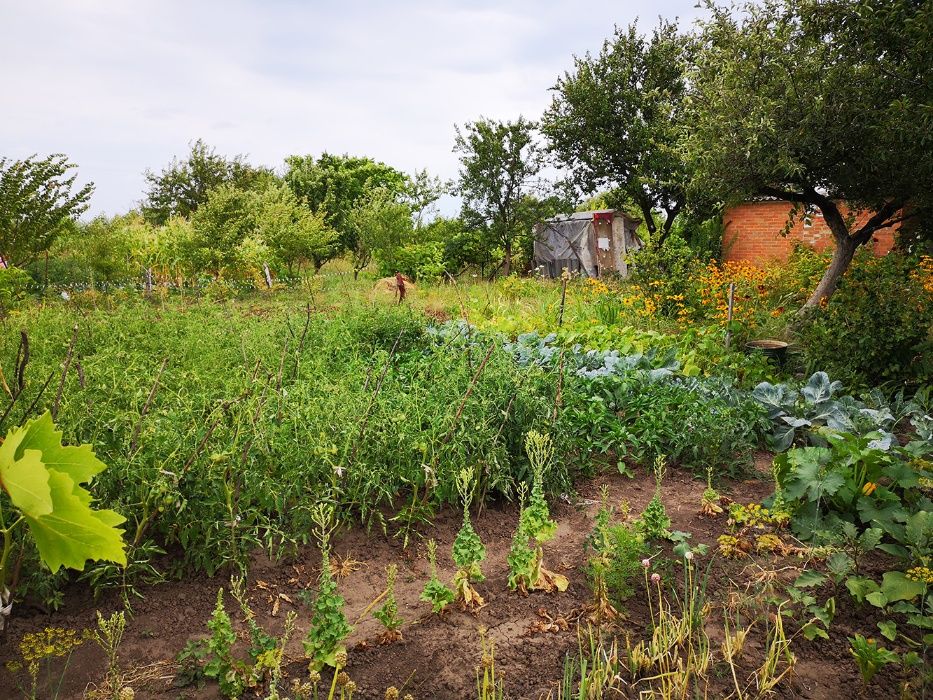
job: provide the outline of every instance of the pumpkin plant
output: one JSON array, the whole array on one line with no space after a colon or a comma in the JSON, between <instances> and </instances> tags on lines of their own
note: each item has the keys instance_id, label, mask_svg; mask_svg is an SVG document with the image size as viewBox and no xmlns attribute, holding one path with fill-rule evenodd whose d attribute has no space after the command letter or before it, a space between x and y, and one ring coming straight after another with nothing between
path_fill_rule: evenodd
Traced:
<instances>
[{"instance_id":1,"label":"pumpkin plant","mask_svg":"<svg viewBox=\"0 0 933 700\"><path fill-rule=\"evenodd\" d=\"M543 474L552 457L553 449L550 436L530 430L526 436L525 445L532 471L532 485L530 498L527 506L523 503L517 528L508 558L510 568L509 587L527 594L528 590L565 591L568 585L567 578L543 568L543 543L553 538L557 528L556 522L550 518L543 487Z\"/></svg>"},{"instance_id":2,"label":"pumpkin plant","mask_svg":"<svg viewBox=\"0 0 933 700\"><path fill-rule=\"evenodd\" d=\"M469 508L472 497L474 478L470 470L464 469L459 472L457 479L458 488L463 504L463 523L454 541L452 549L452 557L458 568L453 581L456 600L460 602L464 609L475 610L484 605L484 600L471 584L485 580L480 564L486 557L485 547L473 527L470 519Z\"/></svg>"},{"instance_id":3,"label":"pumpkin plant","mask_svg":"<svg viewBox=\"0 0 933 700\"><path fill-rule=\"evenodd\" d=\"M61 432L56 430L51 415L47 412L20 427L11 429L0 447L0 486L5 497L0 497L0 532L3 542L0 558L0 630L12 607L12 592L7 588L9 559L13 544L13 534L22 524L27 527L37 548L40 559L54 573L62 566L81 571L88 560L105 560L126 566L126 554L120 526L126 520L113 510L93 510L91 493L82 486L107 467L97 458L91 445L63 446ZM10 507L13 513L3 512Z\"/></svg>"}]
</instances>

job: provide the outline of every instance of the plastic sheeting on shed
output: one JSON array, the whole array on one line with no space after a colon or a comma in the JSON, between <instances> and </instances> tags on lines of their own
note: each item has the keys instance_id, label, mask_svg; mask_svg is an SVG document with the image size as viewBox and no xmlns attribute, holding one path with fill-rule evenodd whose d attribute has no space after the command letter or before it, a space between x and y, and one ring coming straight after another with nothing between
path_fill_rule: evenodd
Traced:
<instances>
[{"instance_id":1,"label":"plastic sheeting on shed","mask_svg":"<svg viewBox=\"0 0 933 700\"><path fill-rule=\"evenodd\" d=\"M592 277L610 271L626 276L628 271L625 256L643 245L635 232L639 221L611 209L596 212L580 212L566 217L556 218L537 225L534 231L534 258L536 264L543 267L542 273L549 277L558 277L564 269ZM593 223L597 218L601 223L598 227Z\"/></svg>"},{"instance_id":2,"label":"plastic sheeting on shed","mask_svg":"<svg viewBox=\"0 0 933 700\"><path fill-rule=\"evenodd\" d=\"M582 271L589 276L596 276L596 263L591 251L592 225L591 219L568 219L544 222L536 227L534 245L534 257L537 264L545 266L545 276L558 277L564 268L574 272Z\"/></svg>"}]
</instances>

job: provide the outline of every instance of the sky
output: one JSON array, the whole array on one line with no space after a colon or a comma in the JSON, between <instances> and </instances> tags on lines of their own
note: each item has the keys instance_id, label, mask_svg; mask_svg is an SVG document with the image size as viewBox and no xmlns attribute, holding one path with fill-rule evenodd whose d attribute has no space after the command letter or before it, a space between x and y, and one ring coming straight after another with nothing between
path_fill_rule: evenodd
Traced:
<instances>
[{"instance_id":1,"label":"sky","mask_svg":"<svg viewBox=\"0 0 933 700\"><path fill-rule=\"evenodd\" d=\"M616 25L625 26L640 17L640 26L648 31L660 16L689 24L699 13L695 0L533 1L470 2L345 0L341 3L306 0L0 0L0 157L19 158L63 152L79 167L79 181L96 183L88 215L122 213L138 205L144 194L144 170L160 170L175 156L184 156L191 141L201 138L224 155L245 154L252 163L281 169L285 156L326 152L369 156L408 172L423 168L446 179L455 178L459 164L452 150L455 126L483 116L496 119L537 118L551 101L549 90L577 55L597 51Z\"/></svg>"}]
</instances>

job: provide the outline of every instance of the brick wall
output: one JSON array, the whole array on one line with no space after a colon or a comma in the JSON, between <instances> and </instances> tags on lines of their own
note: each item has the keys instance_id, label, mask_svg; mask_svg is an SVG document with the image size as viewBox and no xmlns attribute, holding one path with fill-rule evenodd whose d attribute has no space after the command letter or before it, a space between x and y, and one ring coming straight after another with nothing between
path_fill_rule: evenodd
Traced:
<instances>
[{"instance_id":1,"label":"brick wall","mask_svg":"<svg viewBox=\"0 0 933 700\"><path fill-rule=\"evenodd\" d=\"M786 260L795 244L800 243L821 251L834 246L832 235L818 209L804 221L799 217L786 237L781 235L793 205L784 201L751 201L734 206L726 210L723 216L724 228L722 256L724 260L743 261L759 264L771 261L781 261ZM877 255L884 255L893 248L895 227L878 230L869 244ZM871 216L871 212L865 212L856 218L856 228ZM844 206L841 211L845 216Z\"/></svg>"}]
</instances>

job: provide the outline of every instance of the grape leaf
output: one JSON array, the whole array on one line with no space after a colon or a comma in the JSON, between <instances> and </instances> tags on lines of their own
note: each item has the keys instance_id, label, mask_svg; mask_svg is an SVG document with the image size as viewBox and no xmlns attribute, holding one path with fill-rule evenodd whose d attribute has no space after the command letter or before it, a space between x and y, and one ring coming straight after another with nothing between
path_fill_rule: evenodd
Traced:
<instances>
[{"instance_id":1,"label":"grape leaf","mask_svg":"<svg viewBox=\"0 0 933 700\"><path fill-rule=\"evenodd\" d=\"M113 510L93 510L91 493L80 485L107 467L95 455L90 445L74 447L61 445L61 432L56 430L49 413L40 417L10 431L0 449L0 484L9 495L12 505L23 515L37 546L41 560L54 572L63 566L82 571L87 560L106 560L126 565L126 556L122 537L123 531L117 527L126 520Z\"/></svg>"},{"instance_id":2,"label":"grape leaf","mask_svg":"<svg viewBox=\"0 0 933 700\"><path fill-rule=\"evenodd\" d=\"M62 432L56 430L49 412L45 412L43 415L25 425L25 434L16 453L29 449L39 450L42 454L42 460L48 468L67 474L77 483L84 483L106 469L106 465L97 458L91 445L67 446L62 445Z\"/></svg>"},{"instance_id":3,"label":"grape leaf","mask_svg":"<svg viewBox=\"0 0 933 700\"><path fill-rule=\"evenodd\" d=\"M14 507L25 515L37 517L50 513L53 506L49 483L49 474L42 461L40 452L33 450L25 451L20 459L15 459L15 446L21 437L12 430L0 449L0 485L7 492Z\"/></svg>"},{"instance_id":4,"label":"grape leaf","mask_svg":"<svg viewBox=\"0 0 933 700\"><path fill-rule=\"evenodd\" d=\"M26 517L41 558L54 573L62 566L82 571L87 560L106 560L126 565L126 557L122 536L123 530L115 527L126 520L117 513L109 510L94 511L88 506L86 492L67 475L50 469L49 482L53 504L51 513L36 518Z\"/></svg>"}]
</instances>

